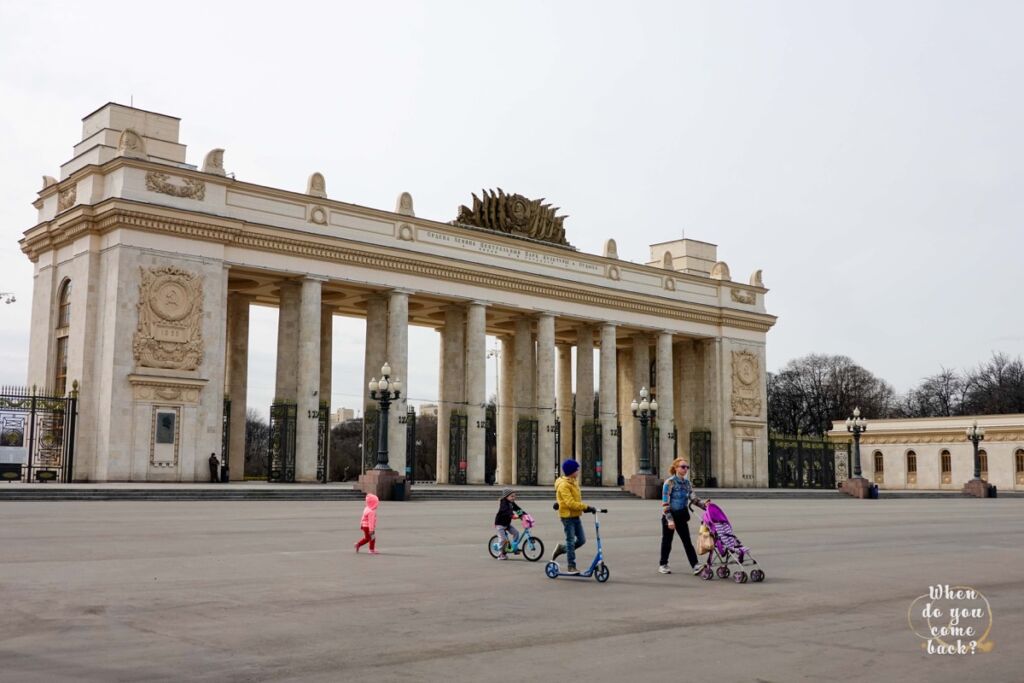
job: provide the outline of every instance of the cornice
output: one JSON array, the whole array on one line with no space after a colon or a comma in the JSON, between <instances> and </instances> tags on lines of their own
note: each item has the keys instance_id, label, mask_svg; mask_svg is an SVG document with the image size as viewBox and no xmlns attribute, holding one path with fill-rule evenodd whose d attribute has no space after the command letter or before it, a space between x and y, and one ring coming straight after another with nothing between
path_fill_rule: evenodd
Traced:
<instances>
[{"instance_id":1,"label":"cornice","mask_svg":"<svg viewBox=\"0 0 1024 683\"><path fill-rule=\"evenodd\" d=\"M618 292L597 286L577 287L570 281L542 282L510 270L488 267L453 259L440 263L435 257L382 246L361 245L336 237L307 233L120 199L108 199L96 205L82 205L27 231L20 243L23 251L35 262L41 252L66 244L86 233L102 234L121 227L282 254L289 254L326 261L510 291L581 304L711 325L767 332L777 319L773 316L670 300L655 296Z\"/></svg>"},{"instance_id":2,"label":"cornice","mask_svg":"<svg viewBox=\"0 0 1024 683\"><path fill-rule=\"evenodd\" d=\"M303 204L312 204L366 218L402 223L430 229L439 229L474 237L485 236L489 240L520 248L525 246L558 256L569 254L576 258L605 266L613 265L621 269L625 265L632 270L659 277L669 277L678 282L687 282L716 288L727 287L763 294L769 292L767 288L729 280L720 280L587 253L534 240L521 240L495 232L426 219L327 198L316 197L300 192L281 189L203 172L199 170L128 157L116 157L102 164L90 164L78 169L67 178L53 185L44 188L37 194L41 200L92 174L106 175L122 167L136 168L174 175L223 186L228 189Z\"/></svg>"}]
</instances>

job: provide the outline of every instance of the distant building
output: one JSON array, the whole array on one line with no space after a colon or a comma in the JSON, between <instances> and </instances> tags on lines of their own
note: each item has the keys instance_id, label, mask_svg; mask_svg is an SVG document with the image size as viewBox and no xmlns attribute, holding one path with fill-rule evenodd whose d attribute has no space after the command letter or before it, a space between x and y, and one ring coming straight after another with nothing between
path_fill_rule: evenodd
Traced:
<instances>
[{"instance_id":1,"label":"distant building","mask_svg":"<svg viewBox=\"0 0 1024 683\"><path fill-rule=\"evenodd\" d=\"M330 414L330 429L344 422L355 419L355 410L353 409L343 407L338 409Z\"/></svg>"},{"instance_id":2,"label":"distant building","mask_svg":"<svg viewBox=\"0 0 1024 683\"><path fill-rule=\"evenodd\" d=\"M979 445L981 478L1003 490L1024 490L1024 415L990 415L880 420L870 420L860 442L862 475L883 489L942 489L959 490L974 474L973 444L966 437L966 429L975 422L985 430L985 438ZM847 441L850 437L843 421L836 421L828 436L837 441Z\"/></svg>"},{"instance_id":3,"label":"distant building","mask_svg":"<svg viewBox=\"0 0 1024 683\"><path fill-rule=\"evenodd\" d=\"M437 404L431 403L421 404L417 412L418 416L430 416L437 417L439 408Z\"/></svg>"}]
</instances>

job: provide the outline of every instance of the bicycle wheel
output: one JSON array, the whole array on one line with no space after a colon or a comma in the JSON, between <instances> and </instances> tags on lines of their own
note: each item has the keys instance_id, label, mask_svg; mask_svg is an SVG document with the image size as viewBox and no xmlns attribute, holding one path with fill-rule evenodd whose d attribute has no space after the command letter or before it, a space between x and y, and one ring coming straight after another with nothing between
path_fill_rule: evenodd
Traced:
<instances>
[{"instance_id":1,"label":"bicycle wheel","mask_svg":"<svg viewBox=\"0 0 1024 683\"><path fill-rule=\"evenodd\" d=\"M501 553L501 541L498 535L493 535L488 543L488 550L490 554L493 558L497 558Z\"/></svg>"},{"instance_id":2,"label":"bicycle wheel","mask_svg":"<svg viewBox=\"0 0 1024 683\"><path fill-rule=\"evenodd\" d=\"M544 553L544 545L541 539L532 536L523 541L520 546L520 550L525 558L529 561L534 562L540 560Z\"/></svg>"}]
</instances>

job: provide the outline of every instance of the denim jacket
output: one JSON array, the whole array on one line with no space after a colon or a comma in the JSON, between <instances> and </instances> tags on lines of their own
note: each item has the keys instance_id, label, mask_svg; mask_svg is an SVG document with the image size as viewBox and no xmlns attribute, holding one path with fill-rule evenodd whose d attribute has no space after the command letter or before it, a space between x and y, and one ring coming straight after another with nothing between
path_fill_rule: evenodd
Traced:
<instances>
[{"instance_id":1,"label":"denim jacket","mask_svg":"<svg viewBox=\"0 0 1024 683\"><path fill-rule=\"evenodd\" d=\"M693 496L692 484L689 479L681 478L674 474L673 476L666 479L663 485L662 504L663 512L667 516L673 511L681 511L686 509L689 501Z\"/></svg>"}]
</instances>

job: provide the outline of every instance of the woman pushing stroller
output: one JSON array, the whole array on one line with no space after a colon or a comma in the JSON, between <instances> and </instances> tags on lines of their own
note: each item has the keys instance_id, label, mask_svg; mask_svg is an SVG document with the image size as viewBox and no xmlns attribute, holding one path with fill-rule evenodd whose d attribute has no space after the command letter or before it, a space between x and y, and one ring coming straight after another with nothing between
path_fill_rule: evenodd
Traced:
<instances>
[{"instance_id":1,"label":"woman pushing stroller","mask_svg":"<svg viewBox=\"0 0 1024 683\"><path fill-rule=\"evenodd\" d=\"M702 501L694 494L692 484L688 477L689 465L684 458L676 458L670 469L671 475L663 482L662 501L662 516L661 520L662 532L659 572L663 574L671 574L671 569L668 563L673 541L673 536L677 533L681 539L688 560L695 575L700 573L701 567L698 563L698 557L691 541L687 524L690 517L688 507L690 502L704 509L706 501Z\"/></svg>"}]
</instances>

